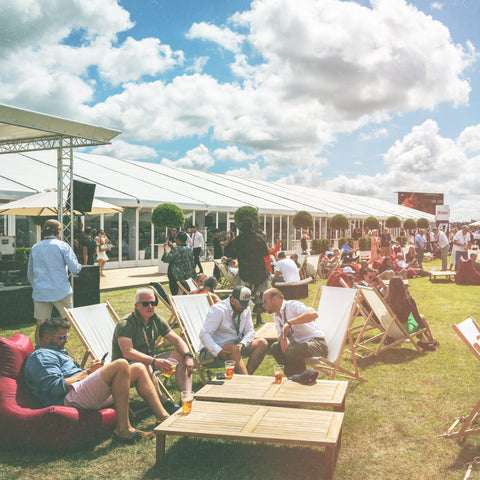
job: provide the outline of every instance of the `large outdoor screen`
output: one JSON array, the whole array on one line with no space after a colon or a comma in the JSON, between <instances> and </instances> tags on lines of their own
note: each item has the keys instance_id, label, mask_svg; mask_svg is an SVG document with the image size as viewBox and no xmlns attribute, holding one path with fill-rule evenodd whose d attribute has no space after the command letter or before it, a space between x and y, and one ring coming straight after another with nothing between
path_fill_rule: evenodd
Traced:
<instances>
[{"instance_id":1,"label":"large outdoor screen","mask_svg":"<svg viewBox=\"0 0 480 480\"><path fill-rule=\"evenodd\" d=\"M444 205L444 193L430 193L408 192L398 192L398 204L412 208L431 214L435 215L435 209L436 205Z\"/></svg>"}]
</instances>

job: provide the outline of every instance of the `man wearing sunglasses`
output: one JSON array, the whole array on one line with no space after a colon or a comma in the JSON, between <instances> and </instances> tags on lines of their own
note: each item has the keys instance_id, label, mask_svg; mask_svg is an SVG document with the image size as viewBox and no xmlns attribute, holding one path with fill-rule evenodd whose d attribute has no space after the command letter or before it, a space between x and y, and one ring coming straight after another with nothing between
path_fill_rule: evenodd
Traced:
<instances>
[{"instance_id":1,"label":"man wearing sunglasses","mask_svg":"<svg viewBox=\"0 0 480 480\"><path fill-rule=\"evenodd\" d=\"M85 370L80 367L64 348L68 341L70 324L66 319L48 318L39 326L40 343L27 358L25 366L25 380L32 393L42 406L63 405L82 409L97 410L113 404L116 411L117 428L114 432L114 439L119 443L132 444L153 434L134 429L129 422L128 412L130 387L135 386L138 393L147 403L154 413L158 422L168 417L168 413L164 410L152 385L146 369L140 364L129 365L125 360L116 360L106 365L100 360L93 360Z\"/></svg>"},{"instance_id":2,"label":"man wearing sunglasses","mask_svg":"<svg viewBox=\"0 0 480 480\"><path fill-rule=\"evenodd\" d=\"M177 408L171 401L165 401L159 390L158 383L153 372L157 370L168 370L172 367L168 359L175 359L178 363L175 375L177 385L180 391L192 391L193 356L184 340L174 332L163 318L155 314L156 298L151 289L140 289L136 292L134 312L120 320L115 329L112 345L112 359L124 358L131 362L139 362L145 365L166 409L171 413ZM176 348L161 355L156 355L155 346L156 340L161 336Z\"/></svg>"}]
</instances>

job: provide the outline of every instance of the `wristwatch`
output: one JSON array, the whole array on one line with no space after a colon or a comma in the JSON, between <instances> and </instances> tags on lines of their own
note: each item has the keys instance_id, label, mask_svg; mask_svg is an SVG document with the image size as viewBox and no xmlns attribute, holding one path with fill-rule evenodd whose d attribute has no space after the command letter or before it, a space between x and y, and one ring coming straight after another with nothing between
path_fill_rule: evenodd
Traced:
<instances>
[{"instance_id":1,"label":"wristwatch","mask_svg":"<svg viewBox=\"0 0 480 480\"><path fill-rule=\"evenodd\" d=\"M192 352L189 351L185 353L184 356L184 360L187 356L188 357L194 358L194 356Z\"/></svg>"}]
</instances>

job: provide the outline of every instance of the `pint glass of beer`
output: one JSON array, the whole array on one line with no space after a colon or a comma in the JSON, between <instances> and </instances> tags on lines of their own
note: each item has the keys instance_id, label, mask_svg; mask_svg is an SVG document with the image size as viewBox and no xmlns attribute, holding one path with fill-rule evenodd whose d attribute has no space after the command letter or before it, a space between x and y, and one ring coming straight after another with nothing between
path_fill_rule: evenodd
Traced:
<instances>
[{"instance_id":1,"label":"pint glass of beer","mask_svg":"<svg viewBox=\"0 0 480 480\"><path fill-rule=\"evenodd\" d=\"M283 373L284 366L282 365L274 365L273 370L274 368L274 383L278 384L282 383L283 375L284 371Z\"/></svg>"},{"instance_id":2,"label":"pint glass of beer","mask_svg":"<svg viewBox=\"0 0 480 480\"><path fill-rule=\"evenodd\" d=\"M171 377L171 375L175 372L178 361L172 358L167 358L169 359L165 359L169 362L170 366L171 367L167 368L163 371L163 376L167 378Z\"/></svg>"},{"instance_id":3,"label":"pint glass of beer","mask_svg":"<svg viewBox=\"0 0 480 480\"><path fill-rule=\"evenodd\" d=\"M188 414L191 412L194 395L193 391L181 391L182 410L184 414Z\"/></svg>"},{"instance_id":4,"label":"pint glass of beer","mask_svg":"<svg viewBox=\"0 0 480 480\"><path fill-rule=\"evenodd\" d=\"M229 361L225 361L225 369L226 379L230 379L233 377L235 365L235 361L231 360L227 360Z\"/></svg>"}]
</instances>

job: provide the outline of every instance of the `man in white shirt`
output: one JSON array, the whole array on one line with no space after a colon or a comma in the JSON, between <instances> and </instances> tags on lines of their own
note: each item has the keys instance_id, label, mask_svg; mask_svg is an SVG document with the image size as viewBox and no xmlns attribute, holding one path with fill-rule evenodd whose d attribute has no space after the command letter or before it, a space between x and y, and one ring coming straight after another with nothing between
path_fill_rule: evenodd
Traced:
<instances>
[{"instance_id":1,"label":"man in white shirt","mask_svg":"<svg viewBox=\"0 0 480 480\"><path fill-rule=\"evenodd\" d=\"M263 298L265 310L269 313L273 313L278 339L270 348L270 352L278 363L284 365L285 374L289 376L303 372L306 368L305 359L309 357L319 356L326 357L328 353L328 348L324 335L315 323L318 313L312 308L307 307L301 302L294 300L285 301L282 292L275 287L264 292Z\"/></svg>"},{"instance_id":2,"label":"man in white shirt","mask_svg":"<svg viewBox=\"0 0 480 480\"><path fill-rule=\"evenodd\" d=\"M442 271L446 271L448 267L448 259L449 245L449 241L444 231L436 227L432 230L435 235L437 244L441 252L442 266Z\"/></svg>"},{"instance_id":3,"label":"man in white shirt","mask_svg":"<svg viewBox=\"0 0 480 480\"><path fill-rule=\"evenodd\" d=\"M190 244L187 239L187 245L193 249L194 259L194 267L199 266L199 273L203 273L203 269L200 260L200 256L204 251L204 239L202 234L197 231L197 226L192 226L190 234Z\"/></svg>"},{"instance_id":4,"label":"man in white shirt","mask_svg":"<svg viewBox=\"0 0 480 480\"><path fill-rule=\"evenodd\" d=\"M262 338L255 339L255 332L249 307L252 303L250 289L244 286L238 286L233 289L231 297L216 303L210 308L199 336L203 346L199 356L200 362L210 359L235 360L235 373L244 374L253 374L260 364L266 354L268 347L267 341ZM248 356L249 360L246 367L241 356Z\"/></svg>"},{"instance_id":5,"label":"man in white shirt","mask_svg":"<svg viewBox=\"0 0 480 480\"><path fill-rule=\"evenodd\" d=\"M453 238L453 242L456 247L455 269L457 270L460 263L460 258L462 257L466 260L468 260L468 249L471 242L471 236L468 230L468 225L463 225L461 230L458 231Z\"/></svg>"},{"instance_id":6,"label":"man in white shirt","mask_svg":"<svg viewBox=\"0 0 480 480\"><path fill-rule=\"evenodd\" d=\"M275 272L274 281L279 282L286 282L299 281L300 277L297 265L292 259L287 259L284 251L278 252L278 261L275 266Z\"/></svg>"}]
</instances>

